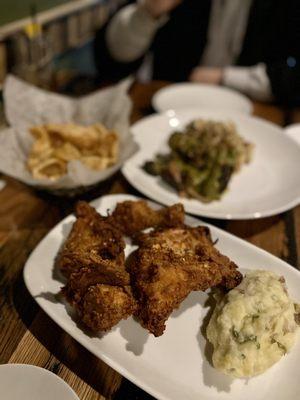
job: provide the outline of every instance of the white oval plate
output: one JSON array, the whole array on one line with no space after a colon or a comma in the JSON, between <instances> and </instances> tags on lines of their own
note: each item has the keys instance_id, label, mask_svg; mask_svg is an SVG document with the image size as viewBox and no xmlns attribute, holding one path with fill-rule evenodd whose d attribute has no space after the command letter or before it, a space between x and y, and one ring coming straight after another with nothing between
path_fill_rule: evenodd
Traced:
<instances>
[{"instance_id":1,"label":"white oval plate","mask_svg":"<svg viewBox=\"0 0 300 400\"><path fill-rule=\"evenodd\" d=\"M131 129L140 148L138 152L124 164L122 171L127 180L138 190L150 198L163 204L168 205L178 202L184 203L186 212L201 216L223 219L250 219L264 217L280 213L297 205L300 201L300 148L277 126L261 119L226 111L216 111L208 110L186 110L172 111L147 117L134 124ZM186 124L197 118L212 119L218 121L232 121L236 124L238 132L247 140L255 144L252 161L247 165L242 166L241 170L233 176L226 191L220 200L206 204L194 199L180 198L176 191L159 177L149 175L142 168L145 161L153 159L156 154L170 151L167 144L170 134L175 130L184 128Z\"/></svg>"},{"instance_id":2,"label":"white oval plate","mask_svg":"<svg viewBox=\"0 0 300 400\"><path fill-rule=\"evenodd\" d=\"M72 318L69 309L63 304L55 300L55 294L59 292L62 285L53 274L54 260L63 241L66 237L75 218L71 215L64 219L46 236L32 253L26 264L24 271L24 280L29 291L44 311L63 329L92 353L101 359L121 374L160 400L230 400L251 399L294 400L300 398L299 372L300 354L300 339L287 356L262 375L246 380L239 379L233 380L218 372L210 365L205 354L206 340L200 332L205 317L210 309L205 304L208 297L204 292L193 292L169 318L164 336L156 338L151 335L131 318L121 322L110 332L101 336L93 337L85 333ZM273 271L285 277L291 297L300 303L300 273L288 264L260 249L211 225L206 225L210 227L213 239L218 239L217 247L239 265L241 270L262 268ZM92 203L101 214L106 215L107 210L113 210L117 202L138 199L128 195L112 195L102 197ZM199 225L200 221L187 215L186 223L193 226ZM133 251L133 246L126 245L126 255Z\"/></svg>"},{"instance_id":3,"label":"white oval plate","mask_svg":"<svg viewBox=\"0 0 300 400\"><path fill-rule=\"evenodd\" d=\"M52 400L56 399L63 400L80 400L75 393L60 377L45 369L36 366L23 364L6 364L4 365L0 365L0 385L1 391L0 398L4 400Z\"/></svg>"},{"instance_id":4,"label":"white oval plate","mask_svg":"<svg viewBox=\"0 0 300 400\"><path fill-rule=\"evenodd\" d=\"M197 107L202 108L217 108L226 109L247 114L251 114L253 109L252 102L245 96L240 93L228 88L208 84L186 83L178 83L166 87L158 91L152 98L152 104L156 111L166 111L172 109L193 108Z\"/></svg>"}]
</instances>

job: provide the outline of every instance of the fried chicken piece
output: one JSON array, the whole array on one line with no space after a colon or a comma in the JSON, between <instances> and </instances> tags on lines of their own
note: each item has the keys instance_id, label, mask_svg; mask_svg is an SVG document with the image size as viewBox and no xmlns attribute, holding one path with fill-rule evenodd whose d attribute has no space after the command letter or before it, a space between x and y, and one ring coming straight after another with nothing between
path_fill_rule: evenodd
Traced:
<instances>
[{"instance_id":1,"label":"fried chicken piece","mask_svg":"<svg viewBox=\"0 0 300 400\"><path fill-rule=\"evenodd\" d=\"M90 286L93 286L97 284L102 284L112 286L129 287L130 283L130 278L128 273L125 269L124 263L119 264L110 260L103 260L102 264L100 264L90 267L83 267L72 273L69 277L67 284L63 289L63 293L70 304L74 306L80 306L82 299L88 290Z\"/></svg>"},{"instance_id":2,"label":"fried chicken piece","mask_svg":"<svg viewBox=\"0 0 300 400\"><path fill-rule=\"evenodd\" d=\"M102 217L87 202L79 202L76 207L76 214L77 218L59 256L58 265L63 274L69 279L66 286L62 289L62 293L70 304L75 308L85 325L95 332L110 330L115 324L131 315L136 310L136 303L131 292L129 275L125 269L125 256L124 251L125 243L120 232L108 222L107 217Z\"/></svg>"},{"instance_id":3,"label":"fried chicken piece","mask_svg":"<svg viewBox=\"0 0 300 400\"><path fill-rule=\"evenodd\" d=\"M124 253L125 243L119 230L113 226L107 219L96 212L96 210L84 201L77 202L75 214L77 218L67 239L58 257L57 265L64 276L69 277L71 273L76 271L83 266L87 267L102 264L103 260L113 260L119 264L124 263Z\"/></svg>"},{"instance_id":4,"label":"fried chicken piece","mask_svg":"<svg viewBox=\"0 0 300 400\"><path fill-rule=\"evenodd\" d=\"M110 329L122 319L126 319L136 311L136 303L133 297L129 283L129 275L126 271L124 265L118 265L110 261L105 260L102 266L98 265L93 267L83 267L71 274L66 286L61 290L67 300L76 310L79 316L85 324L88 327L94 332L105 331Z\"/></svg>"},{"instance_id":5,"label":"fried chicken piece","mask_svg":"<svg viewBox=\"0 0 300 400\"><path fill-rule=\"evenodd\" d=\"M138 303L137 316L143 326L156 336L163 335L166 321L174 309L178 308L180 304L192 290L205 290L213 286L221 285L228 289L236 286L241 280L242 276L237 270L237 266L225 256L220 253L213 245L208 228L202 227L183 227L179 228L160 229L137 237L140 247L132 256L128 266L134 293Z\"/></svg>"},{"instance_id":6,"label":"fried chicken piece","mask_svg":"<svg viewBox=\"0 0 300 400\"><path fill-rule=\"evenodd\" d=\"M210 287L219 285L228 290L233 288L239 284L242 278L242 276L237 269L237 265L226 256L220 253L216 248L211 237L209 228L204 226L193 227L185 226L184 227L171 229L157 229L147 233L142 232L135 237L136 244L143 248L150 248L154 250L158 249L162 251L172 251L177 257L196 256L199 261L213 262L219 266L222 272L222 280L220 283L210 285ZM201 287L194 290L203 290Z\"/></svg>"},{"instance_id":7,"label":"fried chicken piece","mask_svg":"<svg viewBox=\"0 0 300 400\"><path fill-rule=\"evenodd\" d=\"M109 330L122 319L125 319L132 315L136 309L136 305L133 299L130 287L125 287L113 286L102 284L98 284L89 287L82 301L81 311L82 321L94 332L105 331Z\"/></svg>"},{"instance_id":8,"label":"fried chicken piece","mask_svg":"<svg viewBox=\"0 0 300 400\"><path fill-rule=\"evenodd\" d=\"M118 227L121 232L126 235L131 236L140 231L150 227L174 227L182 225L184 222L184 208L180 203L167 207L162 208L158 210L153 210L143 199L138 201L125 201L121 203L118 203L115 209L109 218L109 220L114 226Z\"/></svg>"}]
</instances>

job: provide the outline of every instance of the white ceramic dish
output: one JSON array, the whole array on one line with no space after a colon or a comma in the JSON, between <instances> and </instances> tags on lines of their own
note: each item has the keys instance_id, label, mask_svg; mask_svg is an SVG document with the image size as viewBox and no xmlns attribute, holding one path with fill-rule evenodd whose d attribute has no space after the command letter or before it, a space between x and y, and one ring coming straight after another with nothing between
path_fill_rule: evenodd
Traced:
<instances>
[{"instance_id":1,"label":"white ceramic dish","mask_svg":"<svg viewBox=\"0 0 300 400\"><path fill-rule=\"evenodd\" d=\"M300 339L288 355L265 373L249 380L237 379L233 380L218 372L209 364L205 351L206 341L200 330L209 309L206 304L207 294L199 292L192 293L171 316L167 323L167 327L163 336L156 339L131 318L121 322L110 332L101 336L93 337L85 333L75 322L69 309L63 304L55 300L55 294L60 290L62 283L54 278L53 263L58 250L69 231L74 220L74 216L68 216L55 227L41 242L33 252L27 262L24 271L24 278L28 290L45 312L63 329L90 351L124 376L160 400L230 400L251 399L294 400L300 397L299 375L300 349ZM300 301L299 287L300 283L300 272L279 259L262 250L217 228L210 226L213 238L218 240L217 247L236 262L243 269L264 268L285 276L290 294L296 301ZM104 216L108 209L112 210L118 202L137 199L133 196L123 195L113 195L100 198L92 203ZM199 220L186 216L186 223L194 226L199 224ZM133 247L127 244L126 253L129 254Z\"/></svg>"},{"instance_id":2,"label":"white ceramic dish","mask_svg":"<svg viewBox=\"0 0 300 400\"><path fill-rule=\"evenodd\" d=\"M284 132L298 144L300 145L300 123L298 123L290 125L285 128L284 127Z\"/></svg>"},{"instance_id":3,"label":"white ceramic dish","mask_svg":"<svg viewBox=\"0 0 300 400\"><path fill-rule=\"evenodd\" d=\"M58 376L47 370L36 366L23 364L6 364L4 365L0 365L0 398L4 400L52 400L56 399L63 400L79 400L79 399L73 390L60 378Z\"/></svg>"},{"instance_id":4,"label":"white ceramic dish","mask_svg":"<svg viewBox=\"0 0 300 400\"><path fill-rule=\"evenodd\" d=\"M228 88L208 84L186 83L178 83L166 87L160 90L153 96L152 103L153 107L159 112L166 111L172 109L193 108L197 107L202 108L217 108L226 109L247 114L251 114L253 109L252 102L245 96L240 93Z\"/></svg>"},{"instance_id":5,"label":"white ceramic dish","mask_svg":"<svg viewBox=\"0 0 300 400\"><path fill-rule=\"evenodd\" d=\"M227 111L216 111L208 110L186 110L172 111L144 118L132 126L134 137L140 148L138 152L124 164L122 171L127 180L138 190L148 197L165 205L169 205L180 201L185 207L186 212L200 216L223 219L250 219L264 217L280 213L297 205L300 201L300 150L288 136L283 134L282 130L275 125L260 119ZM159 177L149 175L142 168L145 162L154 158L155 154L169 151L167 143L169 137L172 132L184 128L188 123L197 118L212 119L218 121L233 121L236 125L239 133L247 140L255 144L252 161L247 165L242 166L241 170L233 176L226 191L220 200L206 204L194 199L181 198L174 189Z\"/></svg>"}]
</instances>

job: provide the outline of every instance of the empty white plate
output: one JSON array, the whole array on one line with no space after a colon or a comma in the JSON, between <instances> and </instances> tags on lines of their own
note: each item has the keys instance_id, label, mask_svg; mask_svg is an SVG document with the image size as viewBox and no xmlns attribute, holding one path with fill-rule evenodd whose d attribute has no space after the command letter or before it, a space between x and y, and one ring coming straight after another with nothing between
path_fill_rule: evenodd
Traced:
<instances>
[{"instance_id":1,"label":"empty white plate","mask_svg":"<svg viewBox=\"0 0 300 400\"><path fill-rule=\"evenodd\" d=\"M136 141L140 148L138 152L124 164L122 171L127 180L138 190L150 198L163 204L168 205L178 202L183 203L187 212L201 216L223 219L250 219L264 217L280 213L299 204L300 200L300 148L278 126L261 119L228 111L202 110L188 110L170 111L145 118L133 125L131 129ZM232 121L236 124L239 134L248 141L254 143L253 160L248 164L243 166L239 172L233 175L226 191L220 200L206 204L194 199L181 198L176 191L159 177L147 174L142 167L146 161L153 159L157 153L162 153L170 151L167 144L170 134L175 130L181 130L190 122L198 118L209 119L217 121Z\"/></svg>"},{"instance_id":2,"label":"empty white plate","mask_svg":"<svg viewBox=\"0 0 300 400\"><path fill-rule=\"evenodd\" d=\"M173 109L173 110L185 108L217 108L226 109L247 114L251 114L253 107L251 101L244 95L228 88L208 84L186 83L178 83L166 87L160 90L153 96L152 103L153 107L159 112Z\"/></svg>"},{"instance_id":3,"label":"empty white plate","mask_svg":"<svg viewBox=\"0 0 300 400\"><path fill-rule=\"evenodd\" d=\"M73 390L60 378L58 376L47 370L36 366L23 364L6 364L4 365L0 365L0 398L4 400L75 400L79 400L79 399Z\"/></svg>"},{"instance_id":4,"label":"empty white plate","mask_svg":"<svg viewBox=\"0 0 300 400\"><path fill-rule=\"evenodd\" d=\"M294 124L287 126L284 130L284 132L297 143L300 145L300 123L296 123L298 124Z\"/></svg>"},{"instance_id":5,"label":"empty white plate","mask_svg":"<svg viewBox=\"0 0 300 400\"><path fill-rule=\"evenodd\" d=\"M156 338L145 330L131 317L119 323L108 333L93 336L83 330L73 317L72 311L61 302L57 301L55 295L60 291L62 284L53 273L55 257L70 230L75 218L72 214L59 223L40 243L32 253L26 264L24 271L24 280L29 291L44 311L63 329L86 348L121 374L160 400L284 400L295 400L300 398L299 372L300 354L300 338L289 354L263 374L247 380L241 379L233 380L214 369L211 365L207 353L207 343L203 333L206 317L210 309L207 303L208 295L202 292L192 292L181 305L179 309L174 311L167 322L166 332L160 337ZM211 225L206 225L210 228L213 240L218 240L216 246L222 252L231 258L242 269L265 269L284 276L291 296L295 301L300 302L300 272L283 261L260 249ZM103 197L91 203L105 216L108 210L112 211L117 203L126 200L138 200L134 196L124 195L112 195ZM196 227L201 221L187 215L185 223ZM126 256L137 247L127 243L125 252ZM83 362L77 358L76 363ZM53 400L61 398L53 396Z\"/></svg>"}]
</instances>

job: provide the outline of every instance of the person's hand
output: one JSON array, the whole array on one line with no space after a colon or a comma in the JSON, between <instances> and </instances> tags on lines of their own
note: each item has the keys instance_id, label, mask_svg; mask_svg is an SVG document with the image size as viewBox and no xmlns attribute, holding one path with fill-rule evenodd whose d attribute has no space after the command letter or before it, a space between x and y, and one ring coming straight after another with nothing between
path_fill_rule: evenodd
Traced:
<instances>
[{"instance_id":1,"label":"person's hand","mask_svg":"<svg viewBox=\"0 0 300 400\"><path fill-rule=\"evenodd\" d=\"M189 77L189 80L193 82L206 83L211 84L220 85L222 81L223 71L221 68L209 67L197 67L192 70L192 71Z\"/></svg>"},{"instance_id":2,"label":"person's hand","mask_svg":"<svg viewBox=\"0 0 300 400\"><path fill-rule=\"evenodd\" d=\"M166 14L179 5L182 1L183 0L144 0L143 4L144 8L148 11L153 18L158 18L163 15Z\"/></svg>"}]
</instances>

